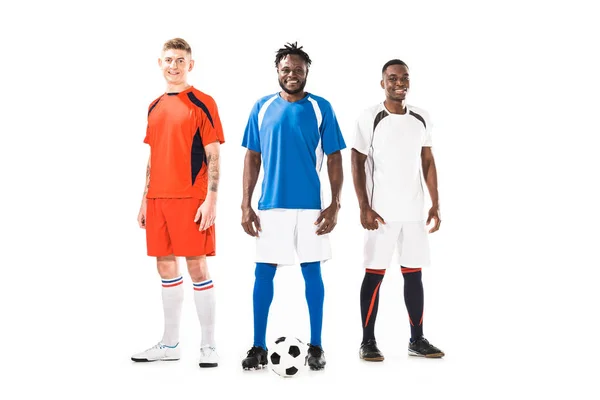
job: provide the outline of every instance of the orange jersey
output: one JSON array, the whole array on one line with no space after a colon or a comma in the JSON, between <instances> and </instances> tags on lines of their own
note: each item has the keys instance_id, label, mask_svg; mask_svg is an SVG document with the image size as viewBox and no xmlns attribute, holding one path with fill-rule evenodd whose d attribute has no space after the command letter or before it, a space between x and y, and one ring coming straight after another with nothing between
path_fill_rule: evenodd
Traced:
<instances>
[{"instance_id":1,"label":"orange jersey","mask_svg":"<svg viewBox=\"0 0 600 400\"><path fill-rule=\"evenodd\" d=\"M146 135L144 142L151 146L150 183L147 198L189 198L206 199L208 180L207 167L207 159L204 146L216 142L224 143L223 131L216 104L213 98L193 87L178 93L165 93L150 104L148 112L148 122Z\"/></svg>"}]
</instances>

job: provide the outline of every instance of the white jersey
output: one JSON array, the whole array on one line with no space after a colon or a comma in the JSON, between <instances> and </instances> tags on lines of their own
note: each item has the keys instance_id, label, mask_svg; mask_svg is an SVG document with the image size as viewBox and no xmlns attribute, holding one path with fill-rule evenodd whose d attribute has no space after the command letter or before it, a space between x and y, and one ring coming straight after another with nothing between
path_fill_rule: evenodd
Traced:
<instances>
[{"instance_id":1,"label":"white jersey","mask_svg":"<svg viewBox=\"0 0 600 400\"><path fill-rule=\"evenodd\" d=\"M425 219L421 155L422 147L432 147L431 124L428 113L418 108L407 105L407 112L403 115L390 113L382 102L364 111L357 121L353 148L368 157L365 164L367 189L370 206L386 221L421 221Z\"/></svg>"}]
</instances>

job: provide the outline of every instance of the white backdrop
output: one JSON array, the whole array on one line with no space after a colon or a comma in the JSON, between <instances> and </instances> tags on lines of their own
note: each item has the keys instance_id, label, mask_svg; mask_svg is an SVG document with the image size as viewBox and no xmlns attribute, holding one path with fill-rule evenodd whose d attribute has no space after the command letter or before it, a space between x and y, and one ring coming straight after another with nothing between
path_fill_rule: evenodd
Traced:
<instances>
[{"instance_id":1,"label":"white backdrop","mask_svg":"<svg viewBox=\"0 0 600 400\"><path fill-rule=\"evenodd\" d=\"M0 292L6 381L15 391L11 398L60 395L66 398L149 398L251 395L268 399L365 395L381 398L548 398L597 398L595 347L598 334L598 212L597 171L599 64L596 39L600 32L588 2L526 1L479 2L323 1L261 2L51 2L31 1L0 5L3 86L0 147L3 288ZM350 149L343 152L345 179L339 223L332 235L334 259L323 266L326 294L323 343L328 361L327 370L286 381L267 371L243 374L239 364L252 343L253 240L240 228L243 155L241 141L248 114L256 98L279 90L273 62L276 50L288 41L298 41L313 59L306 89L331 101L346 139L351 147L354 121L361 110L385 98L379 86L381 66L392 57L404 60L411 68L410 103L428 110L435 124L433 136L443 220L440 231L431 236L433 267L425 271L425 336L448 354L443 360L419 360L406 355L409 330L402 294L400 271L389 270L382 287L376 335L387 360L371 365L357 359L361 335L358 293L362 278L362 234L350 171ZM153 345L162 335L160 284L153 260L145 255L145 236L136 223L149 148L143 142L148 104L165 89L156 61L163 41L181 36L190 42L196 65L189 82L216 98L225 131L217 223L218 255L209 261L218 297L217 334L221 364L216 370L200 370L197 365L200 339L189 276L183 272L187 287L182 324L183 359L176 363L132 364L130 355ZM308 318L300 269L294 266L278 271L267 340L287 334L309 341Z\"/></svg>"}]
</instances>

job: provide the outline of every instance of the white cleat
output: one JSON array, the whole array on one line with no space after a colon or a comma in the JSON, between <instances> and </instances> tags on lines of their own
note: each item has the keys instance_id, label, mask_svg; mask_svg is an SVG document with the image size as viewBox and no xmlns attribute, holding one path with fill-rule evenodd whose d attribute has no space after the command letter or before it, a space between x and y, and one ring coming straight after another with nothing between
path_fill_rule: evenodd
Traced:
<instances>
[{"instance_id":1,"label":"white cleat","mask_svg":"<svg viewBox=\"0 0 600 400\"><path fill-rule=\"evenodd\" d=\"M204 368L217 367L218 365L219 357L214 346L203 346L200 351L200 358L199 367Z\"/></svg>"},{"instance_id":2,"label":"white cleat","mask_svg":"<svg viewBox=\"0 0 600 400\"><path fill-rule=\"evenodd\" d=\"M152 347L140 353L135 354L131 357L132 361L139 362L166 361L175 361L180 359L180 349L178 346L178 344L174 346L167 346L159 342L159 343Z\"/></svg>"}]
</instances>

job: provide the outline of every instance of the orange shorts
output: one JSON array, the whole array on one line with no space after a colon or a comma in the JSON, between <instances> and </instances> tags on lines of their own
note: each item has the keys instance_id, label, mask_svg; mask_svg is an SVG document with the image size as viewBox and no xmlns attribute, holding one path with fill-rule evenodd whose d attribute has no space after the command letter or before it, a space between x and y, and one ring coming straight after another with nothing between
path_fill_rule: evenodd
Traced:
<instances>
[{"instance_id":1,"label":"orange shorts","mask_svg":"<svg viewBox=\"0 0 600 400\"><path fill-rule=\"evenodd\" d=\"M197 210L204 200L192 198L173 198L171 199L148 199L146 217L146 236L148 256L158 257L171 255L180 256L215 256L215 229L214 225L203 231L199 231L199 222L194 221Z\"/></svg>"}]
</instances>

